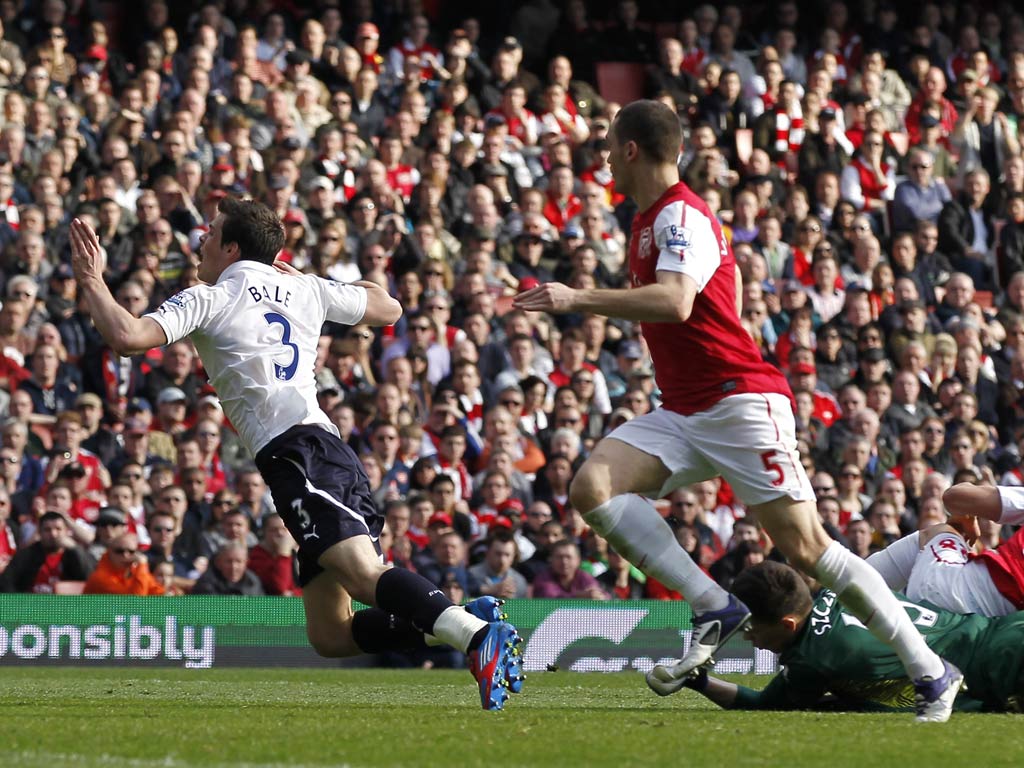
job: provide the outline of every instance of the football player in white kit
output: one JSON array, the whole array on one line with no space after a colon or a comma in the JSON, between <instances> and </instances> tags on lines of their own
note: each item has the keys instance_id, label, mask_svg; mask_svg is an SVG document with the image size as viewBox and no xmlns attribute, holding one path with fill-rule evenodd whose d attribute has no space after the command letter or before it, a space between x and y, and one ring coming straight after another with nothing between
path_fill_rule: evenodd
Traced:
<instances>
[{"instance_id":1,"label":"football player in white kit","mask_svg":"<svg viewBox=\"0 0 1024 768\"><path fill-rule=\"evenodd\" d=\"M501 709L509 694L522 686L516 629L493 612L465 610L452 604L437 587L416 573L382 564L377 541L384 519L374 505L361 463L317 403L313 367L323 322L380 326L394 323L401 315L401 305L379 286L367 281L345 284L299 273L274 262L284 243L283 225L274 213L261 203L225 198L200 244L198 277L205 282L168 298L157 310L138 319L117 304L103 278L104 265L98 237L87 223L77 219L71 225L72 264L80 293L98 330L116 353L129 356L188 337L193 342L230 421L253 456L274 497L275 504L299 546L298 557L309 641L319 654L331 657L411 649L441 642L468 653L484 709ZM353 613L351 598L375 607Z\"/></svg>"}]
</instances>

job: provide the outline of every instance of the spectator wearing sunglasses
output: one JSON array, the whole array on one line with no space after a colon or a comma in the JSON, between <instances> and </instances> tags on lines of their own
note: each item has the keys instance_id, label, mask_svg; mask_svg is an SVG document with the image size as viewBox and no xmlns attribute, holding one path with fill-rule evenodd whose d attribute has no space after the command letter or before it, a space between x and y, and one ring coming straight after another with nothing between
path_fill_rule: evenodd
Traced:
<instances>
[{"instance_id":1,"label":"spectator wearing sunglasses","mask_svg":"<svg viewBox=\"0 0 1024 768\"><path fill-rule=\"evenodd\" d=\"M111 540L106 552L101 558L96 568L86 581L84 594L132 595L141 596L164 594L164 589L151 574L145 557L140 555L137 538L134 534L126 533Z\"/></svg>"}]
</instances>

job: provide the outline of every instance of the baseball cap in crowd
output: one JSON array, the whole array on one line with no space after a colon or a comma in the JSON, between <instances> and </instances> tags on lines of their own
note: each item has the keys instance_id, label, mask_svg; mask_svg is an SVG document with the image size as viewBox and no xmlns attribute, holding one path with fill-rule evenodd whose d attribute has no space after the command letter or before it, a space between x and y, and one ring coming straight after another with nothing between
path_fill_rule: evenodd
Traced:
<instances>
[{"instance_id":1,"label":"baseball cap in crowd","mask_svg":"<svg viewBox=\"0 0 1024 768\"><path fill-rule=\"evenodd\" d=\"M135 435L144 434L148 432L145 422L140 419L129 419L125 421L124 428L124 434L129 435Z\"/></svg>"},{"instance_id":2,"label":"baseball cap in crowd","mask_svg":"<svg viewBox=\"0 0 1024 768\"><path fill-rule=\"evenodd\" d=\"M837 115L836 111L833 107L827 106L820 111L819 116L820 119L825 119L832 120L836 119Z\"/></svg>"},{"instance_id":3,"label":"baseball cap in crowd","mask_svg":"<svg viewBox=\"0 0 1024 768\"><path fill-rule=\"evenodd\" d=\"M444 512L436 512L428 519L428 527L436 525L451 526L454 524L451 516Z\"/></svg>"},{"instance_id":4,"label":"baseball cap in crowd","mask_svg":"<svg viewBox=\"0 0 1024 768\"><path fill-rule=\"evenodd\" d=\"M372 23L366 22L360 24L357 28L356 35L356 39L362 38L379 39L380 35L378 27Z\"/></svg>"},{"instance_id":5,"label":"baseball cap in crowd","mask_svg":"<svg viewBox=\"0 0 1024 768\"><path fill-rule=\"evenodd\" d=\"M127 518L124 512L115 507L108 507L100 510L96 523L97 527L116 525L127 525Z\"/></svg>"},{"instance_id":6,"label":"baseball cap in crowd","mask_svg":"<svg viewBox=\"0 0 1024 768\"><path fill-rule=\"evenodd\" d=\"M800 281L791 279L787 281L783 284L783 292L804 292L804 286Z\"/></svg>"},{"instance_id":7,"label":"baseball cap in crowd","mask_svg":"<svg viewBox=\"0 0 1024 768\"><path fill-rule=\"evenodd\" d=\"M85 406L90 406L102 408L102 401L98 395L90 392L86 392L78 396L75 402L75 407L78 408Z\"/></svg>"},{"instance_id":8,"label":"baseball cap in crowd","mask_svg":"<svg viewBox=\"0 0 1024 768\"><path fill-rule=\"evenodd\" d=\"M484 119L485 128L491 128L506 124L506 120L505 117L499 114L487 114Z\"/></svg>"},{"instance_id":9,"label":"baseball cap in crowd","mask_svg":"<svg viewBox=\"0 0 1024 768\"><path fill-rule=\"evenodd\" d=\"M807 362L798 362L791 367L791 372L795 375L808 375L816 373L816 367L813 363Z\"/></svg>"},{"instance_id":10,"label":"baseball cap in crowd","mask_svg":"<svg viewBox=\"0 0 1024 768\"><path fill-rule=\"evenodd\" d=\"M939 126L941 121L933 115L928 113L926 113L921 115L919 122L921 128L930 128Z\"/></svg>"},{"instance_id":11,"label":"baseball cap in crowd","mask_svg":"<svg viewBox=\"0 0 1024 768\"><path fill-rule=\"evenodd\" d=\"M281 147L289 151L294 151L300 149L303 145L301 140L297 137L292 135L293 136L286 136L281 143Z\"/></svg>"},{"instance_id":12,"label":"baseball cap in crowd","mask_svg":"<svg viewBox=\"0 0 1024 768\"><path fill-rule=\"evenodd\" d=\"M627 340L619 344L618 354L626 359L635 360L643 359L643 351L640 343L634 340Z\"/></svg>"},{"instance_id":13,"label":"baseball cap in crowd","mask_svg":"<svg viewBox=\"0 0 1024 768\"><path fill-rule=\"evenodd\" d=\"M87 63L83 63L78 66L75 74L80 77L88 77L94 75L99 75L99 69L94 65Z\"/></svg>"},{"instance_id":14,"label":"baseball cap in crowd","mask_svg":"<svg viewBox=\"0 0 1024 768\"><path fill-rule=\"evenodd\" d=\"M538 287L541 283L536 277L528 276L520 279L518 285L518 291L523 292Z\"/></svg>"},{"instance_id":15,"label":"baseball cap in crowd","mask_svg":"<svg viewBox=\"0 0 1024 768\"><path fill-rule=\"evenodd\" d=\"M208 231L208 227L204 225L193 228L189 233L188 239L190 251L195 254L199 249L201 244L200 240ZM207 200L220 199L227 196L223 194L219 197L213 198L212 193L207 196Z\"/></svg>"},{"instance_id":16,"label":"baseball cap in crowd","mask_svg":"<svg viewBox=\"0 0 1024 768\"><path fill-rule=\"evenodd\" d=\"M653 369L647 365L642 365L629 372L629 378L653 378L654 374Z\"/></svg>"},{"instance_id":17,"label":"baseball cap in crowd","mask_svg":"<svg viewBox=\"0 0 1024 768\"><path fill-rule=\"evenodd\" d=\"M320 189L331 191L335 189L333 181L329 178L325 176L317 176L310 181L309 186L309 190Z\"/></svg>"},{"instance_id":18,"label":"baseball cap in crowd","mask_svg":"<svg viewBox=\"0 0 1024 768\"><path fill-rule=\"evenodd\" d=\"M567 239L581 239L585 236L579 226L573 225L568 225L563 230L562 234Z\"/></svg>"},{"instance_id":19,"label":"baseball cap in crowd","mask_svg":"<svg viewBox=\"0 0 1024 768\"><path fill-rule=\"evenodd\" d=\"M229 162L223 159L221 159L213 165L211 170L218 172L230 172L234 170L234 166Z\"/></svg>"},{"instance_id":20,"label":"baseball cap in crowd","mask_svg":"<svg viewBox=\"0 0 1024 768\"><path fill-rule=\"evenodd\" d=\"M60 263L53 271L51 275L52 278L62 280L69 280L74 279L74 275L72 267L65 263Z\"/></svg>"},{"instance_id":21,"label":"baseball cap in crowd","mask_svg":"<svg viewBox=\"0 0 1024 768\"><path fill-rule=\"evenodd\" d=\"M218 410L223 410L223 407L217 395L213 394L207 394L199 399L198 404L200 407L208 405L215 407Z\"/></svg>"},{"instance_id":22,"label":"baseball cap in crowd","mask_svg":"<svg viewBox=\"0 0 1024 768\"><path fill-rule=\"evenodd\" d=\"M311 62L311 57L305 50L297 49L288 52L285 57L285 61L287 65L297 65Z\"/></svg>"},{"instance_id":23,"label":"baseball cap in crowd","mask_svg":"<svg viewBox=\"0 0 1024 768\"><path fill-rule=\"evenodd\" d=\"M169 403L183 402L187 402L187 397L184 391L177 387L168 387L160 391L157 400L157 404L161 405Z\"/></svg>"},{"instance_id":24,"label":"baseball cap in crowd","mask_svg":"<svg viewBox=\"0 0 1024 768\"><path fill-rule=\"evenodd\" d=\"M296 209L289 209L285 214L282 220L285 224L292 223L297 223L304 224L304 218L301 212Z\"/></svg>"},{"instance_id":25,"label":"baseball cap in crowd","mask_svg":"<svg viewBox=\"0 0 1024 768\"><path fill-rule=\"evenodd\" d=\"M88 61L95 61L106 62L108 59L108 52L106 48L100 45L92 45L87 49L83 58Z\"/></svg>"},{"instance_id":26,"label":"baseball cap in crowd","mask_svg":"<svg viewBox=\"0 0 1024 768\"><path fill-rule=\"evenodd\" d=\"M131 398L126 409L128 413L143 411L152 412L152 407L147 399L141 397Z\"/></svg>"},{"instance_id":27,"label":"baseball cap in crowd","mask_svg":"<svg viewBox=\"0 0 1024 768\"><path fill-rule=\"evenodd\" d=\"M976 82L979 78L978 73L974 69L968 68L962 71L957 81L958 82Z\"/></svg>"},{"instance_id":28,"label":"baseball cap in crowd","mask_svg":"<svg viewBox=\"0 0 1024 768\"><path fill-rule=\"evenodd\" d=\"M862 353L860 358L862 361L873 362L880 362L886 360L886 355L884 349L877 347L873 347L866 350Z\"/></svg>"}]
</instances>

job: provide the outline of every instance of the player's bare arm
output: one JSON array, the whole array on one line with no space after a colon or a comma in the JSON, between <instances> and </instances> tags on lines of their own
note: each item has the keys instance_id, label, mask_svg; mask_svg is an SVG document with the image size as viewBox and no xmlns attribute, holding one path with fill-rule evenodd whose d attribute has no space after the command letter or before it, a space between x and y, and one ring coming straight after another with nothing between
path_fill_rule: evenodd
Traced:
<instances>
[{"instance_id":1,"label":"player's bare arm","mask_svg":"<svg viewBox=\"0 0 1024 768\"><path fill-rule=\"evenodd\" d=\"M136 318L116 302L103 278L103 257L97 235L87 223L76 218L70 226L71 261L79 290L84 297L93 322L106 342L121 356L131 356L168 343L166 335L158 323L148 317Z\"/></svg>"},{"instance_id":2,"label":"player's bare arm","mask_svg":"<svg viewBox=\"0 0 1024 768\"><path fill-rule=\"evenodd\" d=\"M557 314L576 312L587 312L641 322L685 322L689 318L698 289L697 283L689 276L677 272L657 271L657 283L630 289L573 289L561 283L547 283L522 293L515 297L513 304L517 308L534 311L545 311Z\"/></svg>"}]
</instances>

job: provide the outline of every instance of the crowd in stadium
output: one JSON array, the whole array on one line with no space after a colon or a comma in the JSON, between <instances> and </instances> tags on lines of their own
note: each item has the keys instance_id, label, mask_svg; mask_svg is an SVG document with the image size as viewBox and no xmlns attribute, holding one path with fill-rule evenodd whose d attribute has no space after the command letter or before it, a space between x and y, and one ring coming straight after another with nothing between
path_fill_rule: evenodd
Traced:
<instances>
[{"instance_id":1,"label":"crowd in stadium","mask_svg":"<svg viewBox=\"0 0 1024 768\"><path fill-rule=\"evenodd\" d=\"M106 252L108 281L121 305L138 317L196 282L196 245L224 196L250 196L272 207L285 227L284 262L329 279L377 281L401 301L405 314L391 328L325 326L315 367L320 404L362 461L387 524L380 543L387 561L422 573L457 601L474 596L680 599L609 549L569 503L569 482L590 449L611 429L659 405L659 391L639 325L592 315L551 316L512 308L511 296L553 279L578 287L628 285L627 246L635 205L616 192L605 141L621 98L652 97L676 109L686 137L679 163L683 178L719 216L742 274L742 321L766 357L787 373L795 398L800 449L828 532L863 557L910 531L945 519L941 493L954 482L1020 485L1024 390L1024 15L1008 3L828 3L809 10L793 0L751 5L532 0L525 3L399 2L143 1L136 6L76 0L0 0L0 414L0 591L147 594L296 595L293 541L187 342L128 359L105 346L79 299L69 261L68 223L75 215L92 223ZM660 504L681 546L724 587L748 565L776 556L769 540L719 479L678 490ZM1006 532L989 522L978 546L994 547Z\"/></svg>"}]
</instances>

